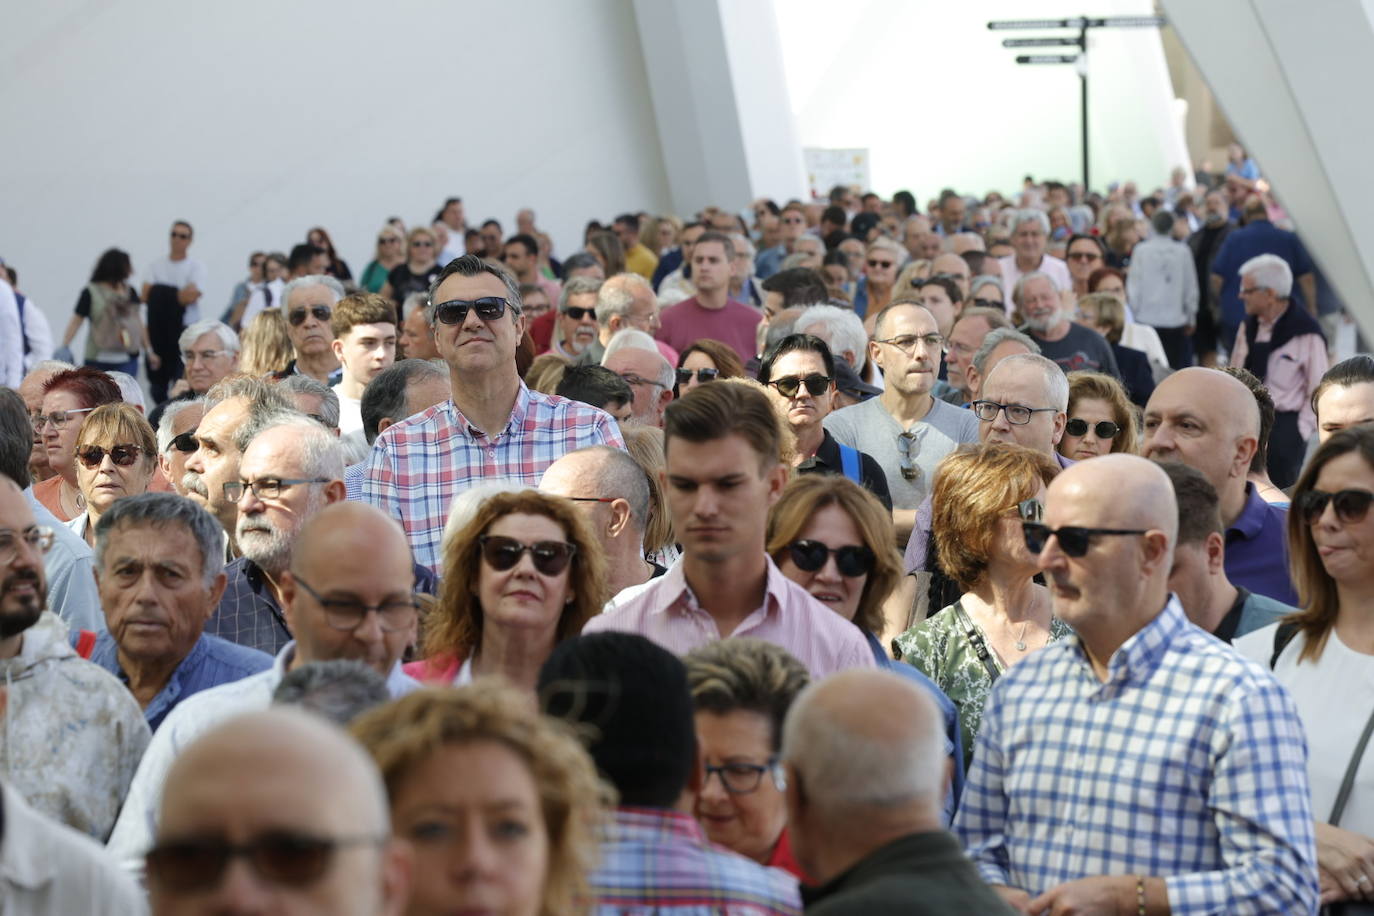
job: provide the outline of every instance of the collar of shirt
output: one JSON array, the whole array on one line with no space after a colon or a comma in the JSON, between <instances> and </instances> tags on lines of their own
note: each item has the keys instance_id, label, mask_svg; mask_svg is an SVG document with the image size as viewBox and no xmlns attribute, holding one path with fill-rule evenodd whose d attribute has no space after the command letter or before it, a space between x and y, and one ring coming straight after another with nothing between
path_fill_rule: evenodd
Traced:
<instances>
[{"instance_id":1,"label":"collar of shirt","mask_svg":"<svg viewBox=\"0 0 1374 916\"><path fill-rule=\"evenodd\" d=\"M707 841L699 823L690 815L672 810L629 806L618 806L614 809L612 819L607 828L614 838L624 838L633 834L638 840L651 837L663 841L686 840L706 845Z\"/></svg>"},{"instance_id":2,"label":"collar of shirt","mask_svg":"<svg viewBox=\"0 0 1374 916\"><path fill-rule=\"evenodd\" d=\"M523 425L528 414L531 402L531 395L526 385L521 380L514 405L505 427L497 434L493 436L471 424L458 408L455 402L451 399L443 403L440 409L448 413L448 419L462 434L476 443L493 446L498 445L516 429Z\"/></svg>"},{"instance_id":3,"label":"collar of shirt","mask_svg":"<svg viewBox=\"0 0 1374 916\"><path fill-rule=\"evenodd\" d=\"M146 719L153 720L181 696L182 684L186 674L202 661L209 650L207 636L203 633L184 658L180 661L169 677L167 682L149 703L144 711ZM90 660L114 672L125 685L130 682L118 659L118 645L111 634L104 632L99 635Z\"/></svg>"},{"instance_id":4,"label":"collar of shirt","mask_svg":"<svg viewBox=\"0 0 1374 916\"><path fill-rule=\"evenodd\" d=\"M1249 540L1259 535L1264 526L1269 510L1268 504L1263 500L1254 484L1246 483L1246 501L1241 513L1227 531L1229 541L1229 535L1234 532L1244 539Z\"/></svg>"},{"instance_id":5,"label":"collar of shirt","mask_svg":"<svg viewBox=\"0 0 1374 916\"><path fill-rule=\"evenodd\" d=\"M696 618L703 623L709 620L714 627L714 620L706 609L701 606L685 576L685 563L677 562L661 577L662 587L663 613L671 614L675 613ZM787 580L770 557L764 554L766 566L766 579L765 594L761 606L744 618L736 629L736 633L742 633L760 622L760 618L777 613L784 599L784 584Z\"/></svg>"},{"instance_id":6,"label":"collar of shirt","mask_svg":"<svg viewBox=\"0 0 1374 916\"><path fill-rule=\"evenodd\" d=\"M823 438L814 455L806 459L797 467L797 471L807 471L818 467L826 470L839 471L842 463L840 456L838 443L828 431L823 429Z\"/></svg>"},{"instance_id":7,"label":"collar of shirt","mask_svg":"<svg viewBox=\"0 0 1374 916\"><path fill-rule=\"evenodd\" d=\"M1099 689L1103 691L1122 689L1133 682L1144 683L1158 666L1173 638L1191 624L1175 597L1171 594L1164 607L1158 615L1123 643L1113 654L1107 664L1108 677ZM1086 674L1096 682L1097 678L1082 648L1081 637L1075 636L1074 641L1080 651L1080 659Z\"/></svg>"},{"instance_id":8,"label":"collar of shirt","mask_svg":"<svg viewBox=\"0 0 1374 916\"><path fill-rule=\"evenodd\" d=\"M1225 642L1229 643L1233 642L1243 614L1245 605L1252 593L1243 586L1237 586L1237 596L1231 607L1213 632L1213 635Z\"/></svg>"}]
</instances>

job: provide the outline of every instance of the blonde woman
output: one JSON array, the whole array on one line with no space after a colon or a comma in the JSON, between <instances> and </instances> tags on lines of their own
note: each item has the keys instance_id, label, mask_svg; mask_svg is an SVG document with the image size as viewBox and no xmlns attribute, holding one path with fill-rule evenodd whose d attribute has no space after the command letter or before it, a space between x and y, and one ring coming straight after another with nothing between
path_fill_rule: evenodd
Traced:
<instances>
[{"instance_id":1,"label":"blonde woman","mask_svg":"<svg viewBox=\"0 0 1374 916\"><path fill-rule=\"evenodd\" d=\"M242 335L239 371L257 378L262 378L284 371L294 357L294 349L287 331L286 321L279 307L262 310L252 319Z\"/></svg>"},{"instance_id":2,"label":"blonde woman","mask_svg":"<svg viewBox=\"0 0 1374 916\"><path fill-rule=\"evenodd\" d=\"M379 229L373 261L369 262L362 273L360 285L369 292L380 293L387 281L390 272L405 261L405 236L400 230L388 224Z\"/></svg>"}]
</instances>

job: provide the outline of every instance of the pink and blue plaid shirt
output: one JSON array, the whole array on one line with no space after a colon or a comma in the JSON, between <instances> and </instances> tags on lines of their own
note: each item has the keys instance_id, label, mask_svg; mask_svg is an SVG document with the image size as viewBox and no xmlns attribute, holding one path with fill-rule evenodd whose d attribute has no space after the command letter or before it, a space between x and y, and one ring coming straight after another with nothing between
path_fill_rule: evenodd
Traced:
<instances>
[{"instance_id":1,"label":"pink and blue plaid shirt","mask_svg":"<svg viewBox=\"0 0 1374 916\"><path fill-rule=\"evenodd\" d=\"M589 445L624 446L617 424L606 412L575 401L531 391L522 383L508 423L499 433L490 436L470 424L451 399L389 427L377 438L367 463L361 497L401 521L416 562L440 575L441 539L453 497L475 483L486 481L511 481L536 487L544 470L564 454Z\"/></svg>"}]
</instances>

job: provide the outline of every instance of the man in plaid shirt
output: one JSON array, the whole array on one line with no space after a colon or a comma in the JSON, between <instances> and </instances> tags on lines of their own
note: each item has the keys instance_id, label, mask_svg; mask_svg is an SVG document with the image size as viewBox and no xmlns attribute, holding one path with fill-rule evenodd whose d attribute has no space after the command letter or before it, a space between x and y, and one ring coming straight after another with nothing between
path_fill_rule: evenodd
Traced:
<instances>
[{"instance_id":1,"label":"man in plaid shirt","mask_svg":"<svg viewBox=\"0 0 1374 916\"><path fill-rule=\"evenodd\" d=\"M601 444L624 447L617 425L607 413L583 404L527 390L517 371L514 355L527 325L515 279L499 267L472 255L452 260L434 282L426 311L437 349L449 367L453 398L389 427L377 439L367 465L362 498L401 521L418 564L440 573L440 541L453 496L481 480L509 480L536 487L544 470L564 454L585 446Z\"/></svg>"},{"instance_id":2,"label":"man in plaid shirt","mask_svg":"<svg viewBox=\"0 0 1374 916\"><path fill-rule=\"evenodd\" d=\"M1078 634L1037 651L999 678L988 701L955 828L983 877L1025 912L1180 914L1315 914L1318 880L1306 769L1306 744L1293 701L1268 672L1190 623L1167 586L1176 538L1177 511L1170 481L1158 466L1134 455L1108 455L1067 468L1050 486L1043 523L1023 522L1027 548L1037 554L1058 614Z\"/></svg>"}]
</instances>

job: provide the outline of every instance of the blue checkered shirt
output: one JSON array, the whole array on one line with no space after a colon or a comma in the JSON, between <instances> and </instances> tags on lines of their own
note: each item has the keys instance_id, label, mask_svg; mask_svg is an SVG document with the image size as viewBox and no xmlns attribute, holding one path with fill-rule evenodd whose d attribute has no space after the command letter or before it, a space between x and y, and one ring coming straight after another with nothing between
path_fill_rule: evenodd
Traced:
<instances>
[{"instance_id":1,"label":"blue checkered shirt","mask_svg":"<svg viewBox=\"0 0 1374 916\"><path fill-rule=\"evenodd\" d=\"M1040 894L1064 883L1088 876L1141 874L1166 878L1170 909L1177 916L1316 913L1318 886L1304 737L1293 700L1269 673L1189 622L1172 597L1159 615L1112 654L1105 683L1098 681L1077 636L1050 645L1009 670L996 684L987 704L955 828L985 880Z\"/></svg>"}]
</instances>

